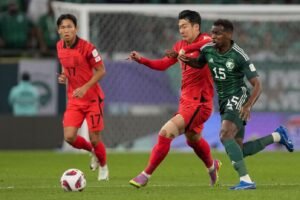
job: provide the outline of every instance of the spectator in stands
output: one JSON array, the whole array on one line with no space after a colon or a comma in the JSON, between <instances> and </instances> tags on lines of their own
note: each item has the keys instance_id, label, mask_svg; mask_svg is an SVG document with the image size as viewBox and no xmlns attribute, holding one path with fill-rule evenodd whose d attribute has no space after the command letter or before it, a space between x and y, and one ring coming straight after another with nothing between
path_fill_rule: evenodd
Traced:
<instances>
[{"instance_id":1,"label":"spectator in stands","mask_svg":"<svg viewBox=\"0 0 300 200\"><path fill-rule=\"evenodd\" d=\"M24 12L26 12L28 3L28 1L32 1L30 0L15 0L15 1L18 5L21 11L22 10ZM12 1L10 0L1 0L0 3L0 11L2 12L7 11L7 8L8 4Z\"/></svg>"},{"instance_id":2,"label":"spectator in stands","mask_svg":"<svg viewBox=\"0 0 300 200\"><path fill-rule=\"evenodd\" d=\"M41 51L43 55L55 56L56 54L56 43L58 40L58 35L56 29L55 22L55 18L52 6L51 5L52 0L48 0L48 12L39 19L38 24L38 36L39 46Z\"/></svg>"},{"instance_id":3,"label":"spectator in stands","mask_svg":"<svg viewBox=\"0 0 300 200\"><path fill-rule=\"evenodd\" d=\"M38 114L39 106L39 94L37 89L30 81L30 75L26 72L22 74L22 78L19 84L13 87L10 92L8 102L9 100L9 104L13 107L13 114L16 116L33 116Z\"/></svg>"},{"instance_id":4,"label":"spectator in stands","mask_svg":"<svg viewBox=\"0 0 300 200\"><path fill-rule=\"evenodd\" d=\"M16 0L12 0L8 3L8 7L7 12L3 13L0 17L0 48L18 49L22 49L33 46L33 42L34 34L35 33L33 25L23 12L22 13L19 9L19 5L17 4Z\"/></svg>"}]
</instances>

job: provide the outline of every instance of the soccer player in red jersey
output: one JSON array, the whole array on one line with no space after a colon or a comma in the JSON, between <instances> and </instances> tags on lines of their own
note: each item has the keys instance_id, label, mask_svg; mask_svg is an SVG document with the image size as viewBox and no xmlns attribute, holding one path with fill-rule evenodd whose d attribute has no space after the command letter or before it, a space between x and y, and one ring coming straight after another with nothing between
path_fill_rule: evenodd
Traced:
<instances>
[{"instance_id":1,"label":"soccer player in red jersey","mask_svg":"<svg viewBox=\"0 0 300 200\"><path fill-rule=\"evenodd\" d=\"M91 169L95 171L98 166L99 168L98 180L108 180L108 168L106 162L106 149L101 137L101 132L104 127L103 116L104 94L98 82L102 79L105 74L105 67L101 57L94 45L82 39L77 36L77 19L72 14L62 14L57 20L58 32L61 38L61 40L57 42L57 54L62 67L62 72L58 77L58 82L67 86L67 98L68 96L67 107L63 117L64 135L64 140L75 148L80 149L84 149L92 153ZM90 142L86 141L83 137L77 135L78 130L81 126L84 120L85 118L88 125Z\"/></svg>"},{"instance_id":2,"label":"soccer player in red jersey","mask_svg":"<svg viewBox=\"0 0 300 200\"><path fill-rule=\"evenodd\" d=\"M152 150L147 168L136 177L129 181L130 184L138 188L146 185L151 175L168 154L170 147L171 141L176 137L182 133L184 133L186 137L187 143L193 149L196 154L204 163L208 170L210 177L210 183L213 187L218 181L218 172L221 164L218 160L214 160L211 154L209 145L204 138L201 138L201 134L204 122L210 117L213 109L213 82L208 67L201 69L201 71L193 69L193 68L181 62L182 80L180 101L178 111L160 130L157 143ZM211 37L207 34L201 32L201 18L199 13L189 10L184 10L179 15L179 31L183 39L179 41L174 45L173 50L178 52L182 49L190 52L189 55L193 57L199 57L199 51L190 51L189 45L197 45L197 43L207 43L211 41ZM156 70L165 70L177 62L178 62L177 58L167 57L155 60L151 60L141 56L138 52L134 51L130 53L129 58L150 68Z\"/></svg>"}]
</instances>

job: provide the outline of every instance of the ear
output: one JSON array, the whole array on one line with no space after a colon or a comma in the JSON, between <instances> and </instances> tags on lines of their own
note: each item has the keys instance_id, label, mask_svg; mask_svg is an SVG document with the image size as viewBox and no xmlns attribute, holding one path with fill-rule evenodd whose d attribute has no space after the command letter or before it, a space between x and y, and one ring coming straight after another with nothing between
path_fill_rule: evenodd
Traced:
<instances>
[{"instance_id":1,"label":"ear","mask_svg":"<svg viewBox=\"0 0 300 200\"><path fill-rule=\"evenodd\" d=\"M233 34L232 32L228 32L227 35L228 39L230 39L231 41Z\"/></svg>"},{"instance_id":2,"label":"ear","mask_svg":"<svg viewBox=\"0 0 300 200\"><path fill-rule=\"evenodd\" d=\"M200 30L201 26L198 24L194 24L194 29L201 31Z\"/></svg>"}]
</instances>

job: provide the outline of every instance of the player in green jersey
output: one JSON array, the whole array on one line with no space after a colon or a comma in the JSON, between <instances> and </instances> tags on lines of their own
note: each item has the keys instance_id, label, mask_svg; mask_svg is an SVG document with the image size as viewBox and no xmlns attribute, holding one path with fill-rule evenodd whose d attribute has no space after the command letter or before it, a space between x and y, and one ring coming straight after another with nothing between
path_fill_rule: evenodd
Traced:
<instances>
[{"instance_id":1,"label":"player in green jersey","mask_svg":"<svg viewBox=\"0 0 300 200\"><path fill-rule=\"evenodd\" d=\"M215 21L212 27L212 36L213 42L205 45L200 48L201 53L198 58L191 58L186 56L183 50L179 52L179 56L174 52L168 52L167 55L172 57L177 56L183 62L195 68L203 68L207 62L215 83L219 99L220 112L222 121L220 135L221 141L234 168L237 172L240 178L240 182L235 186L229 189L235 190L256 189L256 184L251 179L246 168L244 157L254 154L262 150L268 145L276 142L284 145L291 153L294 149L293 144L289 137L286 129L282 125L271 134L253 141L243 143L245 126L250 117L250 111L258 98L262 90L261 85L255 66L251 62L247 54L232 40L233 30L233 24L228 20L220 19ZM246 85L244 79L245 75L252 87L252 92Z\"/></svg>"}]
</instances>

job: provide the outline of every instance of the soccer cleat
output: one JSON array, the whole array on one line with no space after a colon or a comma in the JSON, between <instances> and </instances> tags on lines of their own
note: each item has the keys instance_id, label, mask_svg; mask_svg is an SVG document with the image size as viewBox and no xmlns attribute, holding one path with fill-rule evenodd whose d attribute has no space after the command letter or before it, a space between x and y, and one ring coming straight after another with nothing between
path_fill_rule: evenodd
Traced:
<instances>
[{"instance_id":1,"label":"soccer cleat","mask_svg":"<svg viewBox=\"0 0 300 200\"><path fill-rule=\"evenodd\" d=\"M228 188L231 190L245 190L256 189L256 184L253 182L249 183L244 181L240 181L240 183L235 186Z\"/></svg>"},{"instance_id":2,"label":"soccer cleat","mask_svg":"<svg viewBox=\"0 0 300 200\"><path fill-rule=\"evenodd\" d=\"M148 178L145 174L142 173L144 172L141 173L136 177L130 180L129 183L134 186L134 187L139 188L143 187L147 185L149 179Z\"/></svg>"},{"instance_id":3,"label":"soccer cleat","mask_svg":"<svg viewBox=\"0 0 300 200\"><path fill-rule=\"evenodd\" d=\"M93 151L91 154L90 168L93 172L94 171L99 167L99 163L97 158L94 153Z\"/></svg>"},{"instance_id":4,"label":"soccer cleat","mask_svg":"<svg viewBox=\"0 0 300 200\"><path fill-rule=\"evenodd\" d=\"M99 169L98 180L101 181L108 181L109 179L109 173L108 166L106 165L102 167L100 166L99 165Z\"/></svg>"},{"instance_id":5,"label":"soccer cleat","mask_svg":"<svg viewBox=\"0 0 300 200\"><path fill-rule=\"evenodd\" d=\"M208 173L210 177L210 185L213 186L218 185L219 177L218 173L221 167L222 163L218 160L214 160L213 163L214 161L214 169L210 172Z\"/></svg>"},{"instance_id":6,"label":"soccer cleat","mask_svg":"<svg viewBox=\"0 0 300 200\"><path fill-rule=\"evenodd\" d=\"M274 131L277 132L280 134L281 138L279 142L280 144L284 145L289 152L293 152L294 150L294 146L292 140L289 138L287 129L283 126L280 126Z\"/></svg>"}]
</instances>

